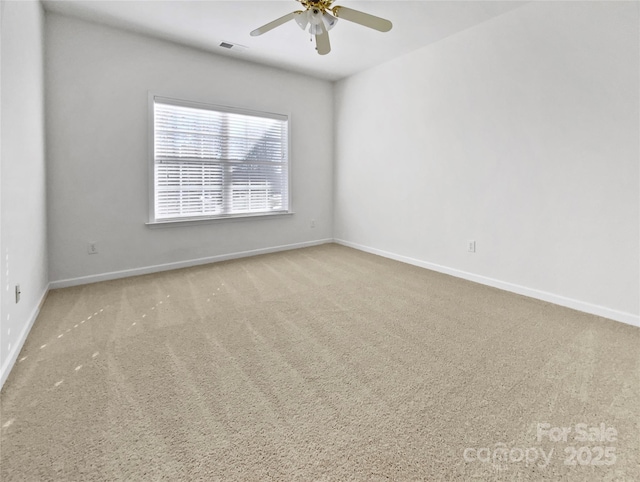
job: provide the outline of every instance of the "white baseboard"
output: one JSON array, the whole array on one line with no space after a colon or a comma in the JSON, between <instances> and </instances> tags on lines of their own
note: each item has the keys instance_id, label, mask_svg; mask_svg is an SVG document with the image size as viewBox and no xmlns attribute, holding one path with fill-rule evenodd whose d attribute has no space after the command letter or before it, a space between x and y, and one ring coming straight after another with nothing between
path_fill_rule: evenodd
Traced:
<instances>
[{"instance_id":1,"label":"white baseboard","mask_svg":"<svg viewBox=\"0 0 640 482\"><path fill-rule=\"evenodd\" d=\"M499 280L432 263L389 252L347 241L334 238L335 243L387 258L424 268L482 284L555 304L583 312L614 320L634 326L640 327L640 316L585 302L565 297L551 293Z\"/></svg>"},{"instance_id":2,"label":"white baseboard","mask_svg":"<svg viewBox=\"0 0 640 482\"><path fill-rule=\"evenodd\" d=\"M50 288L55 289L81 285L103 281L148 274L164 271L183 268L229 260L258 255L301 248L310 247L333 242L332 238L325 239L279 246L257 249L189 260L145 267L136 268L93 275L50 282Z\"/></svg>"},{"instance_id":3,"label":"white baseboard","mask_svg":"<svg viewBox=\"0 0 640 482\"><path fill-rule=\"evenodd\" d=\"M32 312L10 353L0 369L0 389L2 388L11 371L22 348L38 316L50 289L50 285L47 285L37 305Z\"/></svg>"},{"instance_id":4,"label":"white baseboard","mask_svg":"<svg viewBox=\"0 0 640 482\"><path fill-rule=\"evenodd\" d=\"M97 282L153 273L246 257L319 245L333 242L363 251L471 281L555 304L628 324L633 326L640 327L640 316L543 291L507 282L401 255L343 240L327 238L325 239L226 254L184 261L106 273L51 282L49 288L54 289L75 286ZM2 376L6 373L3 367Z\"/></svg>"}]
</instances>

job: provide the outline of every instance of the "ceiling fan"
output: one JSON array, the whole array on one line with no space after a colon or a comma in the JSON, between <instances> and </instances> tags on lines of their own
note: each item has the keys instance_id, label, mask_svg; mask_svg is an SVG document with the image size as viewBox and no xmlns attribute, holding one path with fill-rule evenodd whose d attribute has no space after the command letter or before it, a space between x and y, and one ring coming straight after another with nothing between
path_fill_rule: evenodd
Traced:
<instances>
[{"instance_id":1,"label":"ceiling fan","mask_svg":"<svg viewBox=\"0 0 640 482\"><path fill-rule=\"evenodd\" d=\"M259 36L293 19L302 29L307 31L316 38L316 49L319 55L327 55L331 50L328 31L332 29L340 18L383 32L389 31L392 27L392 23L388 20L356 10L340 6L331 6L334 0L296 0L304 6L306 10L298 10L279 18L252 31L250 36Z\"/></svg>"}]
</instances>

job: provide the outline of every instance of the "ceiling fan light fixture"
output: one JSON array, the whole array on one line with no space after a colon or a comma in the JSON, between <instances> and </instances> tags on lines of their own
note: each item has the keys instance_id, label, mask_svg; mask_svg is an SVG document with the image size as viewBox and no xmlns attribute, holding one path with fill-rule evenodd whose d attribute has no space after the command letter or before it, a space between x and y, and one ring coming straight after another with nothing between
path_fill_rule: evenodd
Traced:
<instances>
[{"instance_id":1,"label":"ceiling fan light fixture","mask_svg":"<svg viewBox=\"0 0 640 482\"><path fill-rule=\"evenodd\" d=\"M323 18L323 13L320 9L314 8L312 9L307 10L309 21L312 25L317 25L321 23Z\"/></svg>"},{"instance_id":2,"label":"ceiling fan light fixture","mask_svg":"<svg viewBox=\"0 0 640 482\"><path fill-rule=\"evenodd\" d=\"M314 11L309 10L310 14L309 30L308 30L310 34L315 35L321 35L325 29L323 27L323 22L322 13L317 13Z\"/></svg>"},{"instance_id":3,"label":"ceiling fan light fixture","mask_svg":"<svg viewBox=\"0 0 640 482\"><path fill-rule=\"evenodd\" d=\"M309 30L308 30L311 35L318 35L322 34L323 31L319 24L312 24L309 26Z\"/></svg>"},{"instance_id":4,"label":"ceiling fan light fixture","mask_svg":"<svg viewBox=\"0 0 640 482\"><path fill-rule=\"evenodd\" d=\"M325 11L322 17L323 22L327 30L331 30L336 24L338 22L338 18L337 18L326 12Z\"/></svg>"},{"instance_id":5,"label":"ceiling fan light fixture","mask_svg":"<svg viewBox=\"0 0 640 482\"><path fill-rule=\"evenodd\" d=\"M299 13L301 14L296 15L295 20L298 25L302 30L306 30L306 28L309 23L309 14L308 16L309 10Z\"/></svg>"},{"instance_id":6,"label":"ceiling fan light fixture","mask_svg":"<svg viewBox=\"0 0 640 482\"><path fill-rule=\"evenodd\" d=\"M322 12L320 9L315 8L299 13L301 14L296 15L295 20L299 27L303 30L307 31L312 35L318 35L322 34L323 30L328 31L334 27L338 20L337 18L326 12ZM324 29L319 25L324 24Z\"/></svg>"},{"instance_id":7,"label":"ceiling fan light fixture","mask_svg":"<svg viewBox=\"0 0 640 482\"><path fill-rule=\"evenodd\" d=\"M296 0L305 7L304 11L300 10L292 12L262 26L250 32L250 36L258 36L270 31L279 26L284 24L293 19L303 31L307 31L316 37L316 49L319 55L327 55L331 50L328 32L333 28L340 18L382 32L388 32L392 27L392 23L388 20L353 9L339 6L332 6L333 0Z\"/></svg>"}]
</instances>

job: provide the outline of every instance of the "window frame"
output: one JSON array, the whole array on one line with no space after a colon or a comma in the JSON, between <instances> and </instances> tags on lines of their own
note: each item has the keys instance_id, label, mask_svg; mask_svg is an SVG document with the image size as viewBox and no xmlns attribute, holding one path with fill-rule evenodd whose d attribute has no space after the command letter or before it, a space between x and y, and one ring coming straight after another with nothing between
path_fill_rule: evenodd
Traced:
<instances>
[{"instance_id":1,"label":"window frame","mask_svg":"<svg viewBox=\"0 0 640 482\"><path fill-rule=\"evenodd\" d=\"M147 174L148 180L148 220L145 224L150 228L163 227L170 227L214 223L218 222L246 220L287 216L294 214L293 207L292 178L291 145L292 140L291 112L278 113L225 105L221 103L204 102L199 100L188 100L176 97L148 92L148 170ZM237 114L279 119L286 118L287 122L287 187L288 209L285 211L254 213L228 214L212 216L205 215L194 217L163 219L156 219L155 206L155 195L156 191L155 178L155 111L154 107L156 100L180 106L212 110Z\"/></svg>"}]
</instances>

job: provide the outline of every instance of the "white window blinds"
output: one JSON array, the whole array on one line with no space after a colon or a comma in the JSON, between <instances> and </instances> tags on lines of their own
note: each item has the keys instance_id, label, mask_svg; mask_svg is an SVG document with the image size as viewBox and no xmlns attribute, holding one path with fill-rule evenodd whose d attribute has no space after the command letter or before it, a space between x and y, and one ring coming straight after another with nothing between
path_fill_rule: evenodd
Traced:
<instances>
[{"instance_id":1,"label":"white window blinds","mask_svg":"<svg viewBox=\"0 0 640 482\"><path fill-rule=\"evenodd\" d=\"M154 97L154 220L166 221L171 219L228 217L255 214L285 212L289 211L288 118L283 115L235 111L227 108L189 103Z\"/></svg>"}]
</instances>

